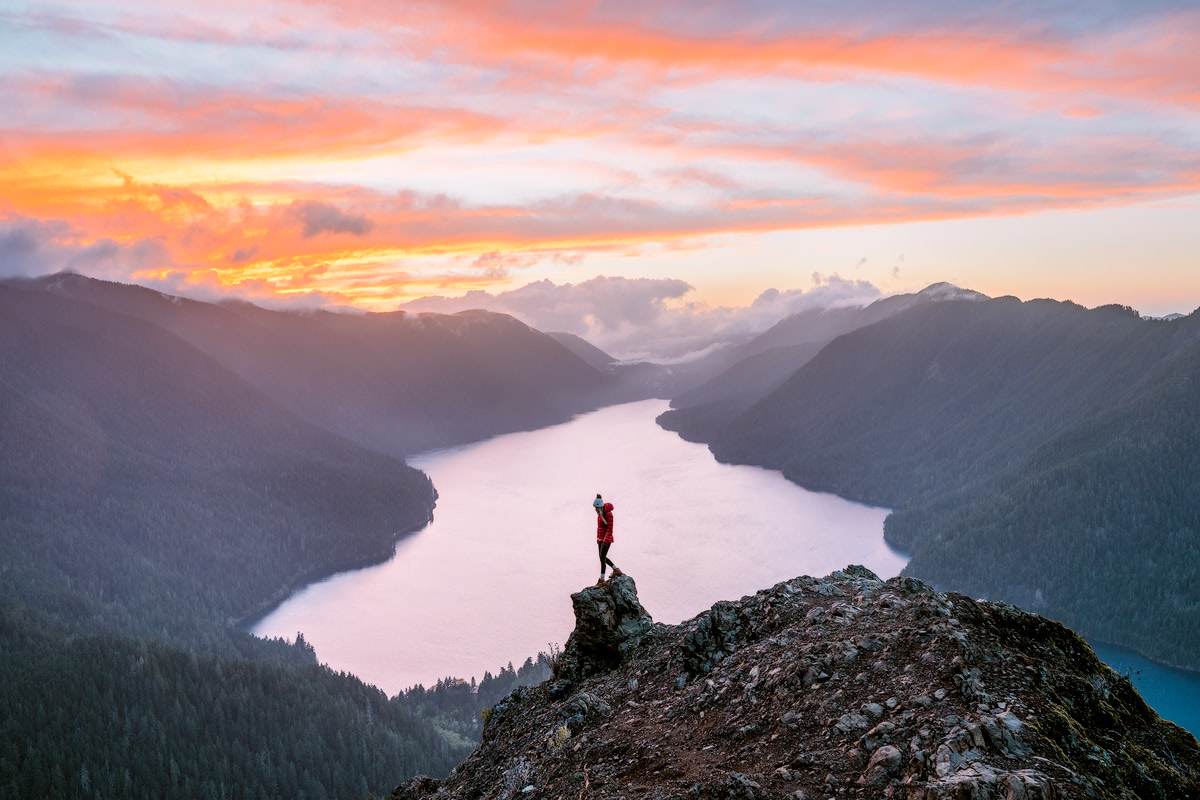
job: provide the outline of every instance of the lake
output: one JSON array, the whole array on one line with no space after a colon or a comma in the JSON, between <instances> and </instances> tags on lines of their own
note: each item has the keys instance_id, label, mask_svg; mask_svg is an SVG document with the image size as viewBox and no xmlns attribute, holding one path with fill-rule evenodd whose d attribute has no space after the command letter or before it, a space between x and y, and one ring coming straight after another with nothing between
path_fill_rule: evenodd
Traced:
<instances>
[{"instance_id":1,"label":"lake","mask_svg":"<svg viewBox=\"0 0 1200 800\"><path fill-rule=\"evenodd\" d=\"M676 623L700 613L717 600L738 598L803 573L819 577L856 562L887 578L899 574L907 559L882 542L883 521L889 511L802 489L771 470L717 463L704 445L688 443L654 423L667 401L651 400L606 408L549 428L501 436L468 446L424 454L409 461L429 474L440 495L432 524L397 543L394 557L384 564L336 575L299 591L252 628L257 636L292 638L300 630L329 667L350 672L392 694L418 683L430 686L442 677L479 677L565 642L575 623L569 594L595 582L599 572L592 501L598 490L615 506L615 541L609 557L637 581L640 599L657 622ZM1130 651L1095 643L1097 654L1120 672L1129 672L1140 693L1164 717L1195 733L1200 732L1200 674L1163 667Z\"/></svg>"},{"instance_id":2,"label":"lake","mask_svg":"<svg viewBox=\"0 0 1200 800\"><path fill-rule=\"evenodd\" d=\"M802 574L821 576L852 563L863 564L885 578L897 575L907 560L882 542L883 521L888 511L804 490L771 470L717 463L704 445L688 443L653 422L668 407L665 400L649 400L601 409L556 426L501 436L471 445L420 455L409 462L428 473L440 496L430 526L399 541L393 558L384 564L333 576L299 591L252 628L257 636L293 638L299 630L332 669L349 671L392 694L419 682L428 686L443 676L479 677L565 642L575 624L569 594L596 582L599 572L592 501L599 491L615 506L614 542L608 557L636 580L641 601L657 622L676 623L700 613L720 599L734 599Z\"/></svg>"},{"instance_id":3,"label":"lake","mask_svg":"<svg viewBox=\"0 0 1200 800\"><path fill-rule=\"evenodd\" d=\"M1096 642L1089 642L1100 659L1120 673L1128 674L1134 686L1142 696L1162 717L1171 721L1200 737L1200 673L1172 668L1149 660L1133 651L1113 645Z\"/></svg>"}]
</instances>

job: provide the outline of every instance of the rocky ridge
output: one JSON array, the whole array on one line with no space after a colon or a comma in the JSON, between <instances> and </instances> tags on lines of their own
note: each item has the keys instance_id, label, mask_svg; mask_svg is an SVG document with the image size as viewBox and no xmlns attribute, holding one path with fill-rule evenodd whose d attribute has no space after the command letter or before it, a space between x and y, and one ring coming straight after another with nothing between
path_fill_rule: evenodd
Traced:
<instances>
[{"instance_id":1,"label":"rocky ridge","mask_svg":"<svg viewBox=\"0 0 1200 800\"><path fill-rule=\"evenodd\" d=\"M1060 624L1011 606L938 592L911 577L883 581L863 567L852 566L820 580L801 576L735 602L723 602L676 627L652 623L627 575L572 595L577 623L549 682L515 691L492 708L479 748L442 782L422 776L394 790L392 800L504 798L719 798L808 800L847 797L926 799L1200 798L1200 744L1187 732L1159 718L1141 699L1129 680L1102 664L1083 640Z\"/></svg>"}]
</instances>

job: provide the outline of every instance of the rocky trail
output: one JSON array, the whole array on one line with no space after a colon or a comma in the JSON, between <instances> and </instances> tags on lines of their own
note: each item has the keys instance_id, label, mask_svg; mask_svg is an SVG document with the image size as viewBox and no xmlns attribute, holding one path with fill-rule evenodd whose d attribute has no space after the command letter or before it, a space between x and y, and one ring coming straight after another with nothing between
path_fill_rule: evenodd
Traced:
<instances>
[{"instance_id":1,"label":"rocky trail","mask_svg":"<svg viewBox=\"0 0 1200 800\"><path fill-rule=\"evenodd\" d=\"M392 799L613 798L659 800L694 798L873 798L1007 800L1043 798L1200 798L1200 746L1191 734L1161 719L1144 703L1129 681L1100 662L1081 638L1059 624L1011 606L940 593L911 578L881 579L855 565L820 580L801 576L735 602L723 602L677 626L656 625L638 600L634 579L624 575L572 595L577 623L547 683L515 691L491 709L480 747L442 782L422 777L395 789Z\"/></svg>"}]
</instances>

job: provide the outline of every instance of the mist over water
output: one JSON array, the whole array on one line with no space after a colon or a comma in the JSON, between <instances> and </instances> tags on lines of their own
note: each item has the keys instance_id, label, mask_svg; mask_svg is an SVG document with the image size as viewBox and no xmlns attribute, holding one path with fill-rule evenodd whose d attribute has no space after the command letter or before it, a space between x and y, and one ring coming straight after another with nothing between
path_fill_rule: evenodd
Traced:
<instances>
[{"instance_id":1,"label":"mist over water","mask_svg":"<svg viewBox=\"0 0 1200 800\"><path fill-rule=\"evenodd\" d=\"M651 400L602 409L550 428L506 435L468 446L424 454L409 461L429 474L440 495L431 525L397 544L395 557L384 564L331 577L298 592L252 629L257 636L293 638L299 630L315 647L319 659L337 670L346 670L392 694L419 682L428 686L443 676L478 677L566 641L574 624L569 594L596 582L599 572L592 501L598 491L615 506L615 542L608 556L637 582L640 599L656 621L674 624L696 615L720 599L735 599L801 574L820 576L857 562L886 578L898 575L906 559L882 542L883 521L888 511L801 489L774 471L716 463L705 446L684 441L653 423L667 401Z\"/></svg>"}]
</instances>

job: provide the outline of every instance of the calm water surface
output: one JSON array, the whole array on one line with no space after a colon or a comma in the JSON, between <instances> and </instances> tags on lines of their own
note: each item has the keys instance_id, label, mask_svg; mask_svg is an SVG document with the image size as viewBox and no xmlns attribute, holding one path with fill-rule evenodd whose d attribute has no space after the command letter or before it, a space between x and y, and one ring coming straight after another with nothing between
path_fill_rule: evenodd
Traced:
<instances>
[{"instance_id":1,"label":"calm water surface","mask_svg":"<svg viewBox=\"0 0 1200 800\"><path fill-rule=\"evenodd\" d=\"M609 556L637 581L640 599L656 621L677 624L723 599L735 599L801 574L823 576L850 563L862 563L885 579L900 573L906 558L884 545L881 528L887 511L804 490L772 471L717 463L704 446L686 442L653 423L667 402L653 400L602 409L561 425L423 455L410 461L429 474L440 494L433 524L397 544L395 557L382 565L337 575L299 591L253 629L259 636L293 638L299 630L316 648L319 658L335 669L349 671L392 694L417 683L430 685L442 676L477 677L565 642L574 622L569 595L598 578L592 500L598 490L615 505L615 540ZM1132 671L1135 686L1160 715L1195 733L1200 732L1200 674L1166 668L1126 650L1093 642L1097 655L1120 672Z\"/></svg>"},{"instance_id":2,"label":"calm water surface","mask_svg":"<svg viewBox=\"0 0 1200 800\"><path fill-rule=\"evenodd\" d=\"M1148 660L1136 652L1116 646L1097 642L1089 642L1099 658L1119 673L1128 674L1134 686L1148 704L1155 709L1160 716L1186 729L1195 735L1200 736L1200 673L1176 669Z\"/></svg>"},{"instance_id":3,"label":"calm water surface","mask_svg":"<svg viewBox=\"0 0 1200 800\"><path fill-rule=\"evenodd\" d=\"M700 613L717 600L737 598L801 574L821 576L852 563L864 564L885 579L899 573L906 560L883 543L882 525L888 511L801 489L774 471L716 463L704 445L689 443L653 423L668 403L651 400L602 409L550 428L502 436L469 446L425 454L410 461L429 474L440 495L432 524L398 543L394 558L384 564L335 576L299 591L252 629L257 636L293 638L300 630L332 669L349 671L392 694L419 682L429 685L444 676L477 677L565 642L575 624L569 594L595 582L599 575L592 500L599 490L615 507L615 541L608 556L637 582L640 599L657 622L676 623Z\"/></svg>"}]
</instances>

